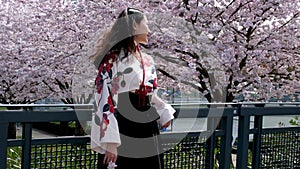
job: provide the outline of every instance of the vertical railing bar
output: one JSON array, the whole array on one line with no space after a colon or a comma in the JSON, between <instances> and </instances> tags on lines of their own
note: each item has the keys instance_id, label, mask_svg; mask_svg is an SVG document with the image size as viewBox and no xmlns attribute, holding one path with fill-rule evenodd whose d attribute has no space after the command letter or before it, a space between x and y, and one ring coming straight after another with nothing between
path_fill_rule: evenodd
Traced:
<instances>
[{"instance_id":1,"label":"vertical railing bar","mask_svg":"<svg viewBox=\"0 0 300 169\"><path fill-rule=\"evenodd\" d=\"M257 131L254 135L252 151L252 168L254 169L258 169L260 164L260 154L261 142L262 126L263 120L262 116L258 115L259 116L255 116L254 123L254 127Z\"/></svg>"},{"instance_id":2,"label":"vertical railing bar","mask_svg":"<svg viewBox=\"0 0 300 169\"><path fill-rule=\"evenodd\" d=\"M7 148L8 142L7 144L8 130L8 122L4 122L6 123L0 123L0 130L1 128L0 137L0 169L6 169L7 167Z\"/></svg>"},{"instance_id":3,"label":"vertical railing bar","mask_svg":"<svg viewBox=\"0 0 300 169\"><path fill-rule=\"evenodd\" d=\"M213 117L208 117L207 120L207 132L208 130L211 134L211 136L207 139L206 144L207 145L206 150L206 168L210 169L213 168L214 164L214 153L215 145L214 147L215 141L215 118Z\"/></svg>"},{"instance_id":4,"label":"vertical railing bar","mask_svg":"<svg viewBox=\"0 0 300 169\"><path fill-rule=\"evenodd\" d=\"M221 137L221 141L220 156L220 169L230 169L231 159L232 140L232 130L233 120L233 116L224 116L222 119L221 127L225 134L225 135Z\"/></svg>"},{"instance_id":5,"label":"vertical railing bar","mask_svg":"<svg viewBox=\"0 0 300 169\"><path fill-rule=\"evenodd\" d=\"M24 140L24 144L22 150L22 169L30 169L31 159L31 149L32 133L32 124L28 123L23 123L23 130L22 139Z\"/></svg>"},{"instance_id":6,"label":"vertical railing bar","mask_svg":"<svg viewBox=\"0 0 300 169\"><path fill-rule=\"evenodd\" d=\"M23 138L24 142L22 149L22 169L30 169L31 165L31 155L32 137L32 125L33 124L24 122L23 125L22 140ZM24 111L30 115L29 112L33 110L32 107L24 107Z\"/></svg>"},{"instance_id":7,"label":"vertical railing bar","mask_svg":"<svg viewBox=\"0 0 300 169\"><path fill-rule=\"evenodd\" d=\"M249 135L250 118L249 115L242 115L241 113L242 109L241 104L238 104L238 112L239 116L238 127L238 139L237 154L237 158L236 165L237 169L243 169L247 168L248 156Z\"/></svg>"}]
</instances>

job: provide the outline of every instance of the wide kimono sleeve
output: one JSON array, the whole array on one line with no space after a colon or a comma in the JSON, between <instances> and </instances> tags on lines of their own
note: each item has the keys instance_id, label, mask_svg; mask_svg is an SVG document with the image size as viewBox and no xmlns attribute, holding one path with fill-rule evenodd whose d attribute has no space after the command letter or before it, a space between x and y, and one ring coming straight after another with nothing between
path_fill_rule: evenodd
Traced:
<instances>
[{"instance_id":1,"label":"wide kimono sleeve","mask_svg":"<svg viewBox=\"0 0 300 169\"><path fill-rule=\"evenodd\" d=\"M153 94L151 99L151 103L158 113L160 117L158 121L159 124L163 126L164 125L169 121L173 119L174 119L174 115L172 115L176 112L175 110L170 104L166 103L162 100L161 100L157 94L157 93L156 89Z\"/></svg>"},{"instance_id":2,"label":"wide kimono sleeve","mask_svg":"<svg viewBox=\"0 0 300 169\"><path fill-rule=\"evenodd\" d=\"M166 103L162 100L161 100L157 94L157 85L158 87L157 81L157 77L154 60L153 59L150 55L145 54L144 57L144 63L146 70L146 78L145 82L147 86L153 86L153 92L151 100L151 105L155 108L158 113L160 117L158 121L159 124L163 126L164 125L169 121L173 119L175 119L174 118L173 114L176 112L175 110L170 104Z\"/></svg>"},{"instance_id":3,"label":"wide kimono sleeve","mask_svg":"<svg viewBox=\"0 0 300 169\"><path fill-rule=\"evenodd\" d=\"M95 151L104 154L108 143L115 143L119 146L121 143L119 130L117 121L114 115L115 110L114 106L114 102L112 93L114 89L112 83L112 79L114 67L114 61L112 57L105 62L100 65L97 77L96 78L96 86L95 99L97 110L95 114L92 119L91 138L91 149L95 150Z\"/></svg>"}]
</instances>

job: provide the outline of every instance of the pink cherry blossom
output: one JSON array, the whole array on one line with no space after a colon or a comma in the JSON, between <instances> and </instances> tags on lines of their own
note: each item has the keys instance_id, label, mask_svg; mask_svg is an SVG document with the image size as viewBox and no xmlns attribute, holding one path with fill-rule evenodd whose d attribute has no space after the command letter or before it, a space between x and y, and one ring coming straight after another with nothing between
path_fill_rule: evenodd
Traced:
<instances>
[{"instance_id":1,"label":"pink cherry blossom","mask_svg":"<svg viewBox=\"0 0 300 169\"><path fill-rule=\"evenodd\" d=\"M89 61L87 56L90 49L90 45L94 40L96 35L108 29L120 12L128 6L143 9L147 14L151 31L148 48L142 50L154 57L159 77L158 85L162 88L178 86L183 94L191 91L202 93L208 101L232 101L235 96L252 92L256 94L255 98L246 97L250 100L268 100L273 97L279 98L285 95L299 92L300 86L300 36L299 32L300 22L299 13L300 3L293 0L280 1L276 0L264 1L238 1L176 0L172 1L142 0L125 1L75 0L47 0L43 1L29 0L24 1L14 0L1 0L0 5L0 45L1 50L0 87L0 103L28 103L47 97L67 98L76 96L78 92L92 93L93 89L93 81L96 76L95 69Z\"/></svg>"}]
</instances>

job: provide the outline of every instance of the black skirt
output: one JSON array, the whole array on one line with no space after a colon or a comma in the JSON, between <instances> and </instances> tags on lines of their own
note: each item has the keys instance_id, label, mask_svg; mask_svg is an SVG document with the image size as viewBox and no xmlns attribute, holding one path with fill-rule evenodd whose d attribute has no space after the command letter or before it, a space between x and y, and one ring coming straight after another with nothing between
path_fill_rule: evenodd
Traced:
<instances>
[{"instance_id":1,"label":"black skirt","mask_svg":"<svg viewBox=\"0 0 300 169\"><path fill-rule=\"evenodd\" d=\"M146 98L146 104L142 106L139 103L139 98L137 94L129 92L125 92L118 95L118 102L117 109L115 113L116 118L118 122L119 127L119 131L121 135L121 145L118 149L118 156L116 164L117 165L116 169L163 169L163 155L161 149L159 134L159 130L158 125L156 120L160 117L155 109L155 108L150 105L150 98L148 95ZM98 163L98 169L107 169L107 165L103 165L104 154L99 154Z\"/></svg>"}]
</instances>

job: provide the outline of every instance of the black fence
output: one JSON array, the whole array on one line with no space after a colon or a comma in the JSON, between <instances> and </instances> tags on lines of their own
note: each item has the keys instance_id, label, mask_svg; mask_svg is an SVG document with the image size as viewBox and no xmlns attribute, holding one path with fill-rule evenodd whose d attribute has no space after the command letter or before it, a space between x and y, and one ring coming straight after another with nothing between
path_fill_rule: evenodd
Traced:
<instances>
[{"instance_id":1,"label":"black fence","mask_svg":"<svg viewBox=\"0 0 300 169\"><path fill-rule=\"evenodd\" d=\"M166 151L164 153L164 163L166 169L188 169L237 168L241 169L250 168L300 168L300 127L263 128L263 117L279 115L300 115L300 104L295 103L276 105L256 106L253 104L230 104L189 105L173 105L180 113L175 115L179 118L193 117L196 118L207 118L207 128L205 131L183 132L176 132L168 131L161 134L163 147ZM90 121L93 110L93 105L14 105L14 109L23 108L20 110L0 110L0 169L13 168L22 168L26 169L33 168L96 168L97 162L97 154L90 149L90 140L89 136L70 136L32 139L32 125L39 122L56 122L75 121L79 119L82 121ZM7 139L8 131L8 124L12 122L21 123L22 129L22 138L18 139ZM232 134L233 121L234 117L238 117L239 122L237 144L236 162L231 159L233 153ZM249 125L254 117L254 126ZM0 105L9 109L10 105ZM53 107L64 109L53 110ZM253 135L253 140L249 139ZM13 151L14 156L10 155Z\"/></svg>"},{"instance_id":2,"label":"black fence","mask_svg":"<svg viewBox=\"0 0 300 169\"><path fill-rule=\"evenodd\" d=\"M294 103L287 106L281 103L281 106L271 107L243 107L240 104L238 110L239 112L238 145L237 164L237 168L245 168L249 162L249 151L245 147L249 147L249 135L253 135L253 143L250 149L252 155L251 168L278 168L283 169L300 168L300 127L291 127L269 128L263 128L263 117L281 116L288 115L300 115L300 104ZM254 117L254 127L250 129L250 116Z\"/></svg>"}]
</instances>

